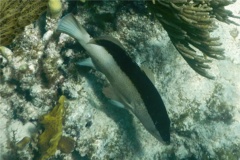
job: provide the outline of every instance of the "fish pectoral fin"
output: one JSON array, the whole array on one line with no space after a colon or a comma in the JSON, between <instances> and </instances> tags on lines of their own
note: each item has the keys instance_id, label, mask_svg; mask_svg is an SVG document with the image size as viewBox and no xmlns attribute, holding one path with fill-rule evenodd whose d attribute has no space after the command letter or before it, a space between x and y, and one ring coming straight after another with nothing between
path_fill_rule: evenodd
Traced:
<instances>
[{"instance_id":1,"label":"fish pectoral fin","mask_svg":"<svg viewBox=\"0 0 240 160\"><path fill-rule=\"evenodd\" d=\"M90 67L94 69L96 69L96 68L93 62L92 63L92 59L90 57L88 58L87 58L76 63L78 66Z\"/></svg>"},{"instance_id":2,"label":"fish pectoral fin","mask_svg":"<svg viewBox=\"0 0 240 160\"><path fill-rule=\"evenodd\" d=\"M118 97L115 93L111 85L107 85L109 86L103 88L102 91L105 96L110 99L117 100L118 100Z\"/></svg>"},{"instance_id":3,"label":"fish pectoral fin","mask_svg":"<svg viewBox=\"0 0 240 160\"><path fill-rule=\"evenodd\" d=\"M110 99L109 102L115 106L122 108L124 108L124 106L120 101L120 99L116 94L111 85L108 86L103 88L102 91L105 96Z\"/></svg>"},{"instance_id":4,"label":"fish pectoral fin","mask_svg":"<svg viewBox=\"0 0 240 160\"><path fill-rule=\"evenodd\" d=\"M110 99L109 102L110 103L115 106L121 108L125 108L125 107L122 103L115 100Z\"/></svg>"}]
</instances>

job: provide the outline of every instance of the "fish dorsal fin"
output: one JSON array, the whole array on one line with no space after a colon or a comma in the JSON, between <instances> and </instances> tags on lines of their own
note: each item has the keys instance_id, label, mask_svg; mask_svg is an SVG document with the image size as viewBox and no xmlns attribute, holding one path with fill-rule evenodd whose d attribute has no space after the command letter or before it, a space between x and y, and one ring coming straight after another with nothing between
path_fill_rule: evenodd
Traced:
<instances>
[{"instance_id":1,"label":"fish dorsal fin","mask_svg":"<svg viewBox=\"0 0 240 160\"><path fill-rule=\"evenodd\" d=\"M92 39L90 42L91 43L95 44L93 43L98 44L98 41L103 41L101 40L108 41L109 41L120 47L121 49L125 50L123 46L119 40L111 36L100 36L100 37Z\"/></svg>"},{"instance_id":2,"label":"fish dorsal fin","mask_svg":"<svg viewBox=\"0 0 240 160\"><path fill-rule=\"evenodd\" d=\"M150 80L153 84L155 84L155 80L154 76L152 72L147 66L143 64L142 66L141 64L141 68L142 70Z\"/></svg>"}]
</instances>

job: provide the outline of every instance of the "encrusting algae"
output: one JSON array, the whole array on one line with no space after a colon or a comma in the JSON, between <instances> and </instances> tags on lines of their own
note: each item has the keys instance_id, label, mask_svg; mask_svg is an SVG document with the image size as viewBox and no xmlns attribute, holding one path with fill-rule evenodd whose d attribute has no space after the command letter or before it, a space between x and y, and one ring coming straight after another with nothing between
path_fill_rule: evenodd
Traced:
<instances>
[{"instance_id":1,"label":"encrusting algae","mask_svg":"<svg viewBox=\"0 0 240 160\"><path fill-rule=\"evenodd\" d=\"M63 126L62 124L64 113L64 106L65 96L61 96L58 101L58 104L54 107L52 111L45 115L41 118L40 122L44 127L44 131L39 137L38 145L39 151L41 155L40 159L43 160L44 160L48 158L53 155L56 152L59 141L61 138L62 134L62 130Z\"/></svg>"}]
</instances>

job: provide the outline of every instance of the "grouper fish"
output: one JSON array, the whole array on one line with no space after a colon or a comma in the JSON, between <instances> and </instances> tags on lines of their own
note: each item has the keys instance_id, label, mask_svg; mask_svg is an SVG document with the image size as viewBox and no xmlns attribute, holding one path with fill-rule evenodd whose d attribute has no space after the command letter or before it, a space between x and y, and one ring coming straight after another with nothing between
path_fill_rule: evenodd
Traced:
<instances>
[{"instance_id":1,"label":"grouper fish","mask_svg":"<svg viewBox=\"0 0 240 160\"><path fill-rule=\"evenodd\" d=\"M152 82L141 68L129 57L121 43L116 39L109 36L105 36L92 39L87 32L79 23L72 14L68 14L61 19L58 25L57 31L65 33L76 39L88 53L91 59L82 63L90 64L105 75L110 84L110 86L103 91L107 97L112 99L117 102L121 104L135 115L143 125L149 133L150 133L158 140L166 144L170 144L170 120L167 113L165 106L161 97L157 90Z\"/></svg>"}]
</instances>

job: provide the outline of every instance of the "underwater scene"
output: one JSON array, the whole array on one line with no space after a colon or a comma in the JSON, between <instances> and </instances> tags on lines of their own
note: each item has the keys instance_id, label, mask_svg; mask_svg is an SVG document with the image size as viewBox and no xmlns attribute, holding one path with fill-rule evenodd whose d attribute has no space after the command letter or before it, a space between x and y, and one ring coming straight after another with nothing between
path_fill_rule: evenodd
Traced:
<instances>
[{"instance_id":1,"label":"underwater scene","mask_svg":"<svg viewBox=\"0 0 240 160\"><path fill-rule=\"evenodd\" d=\"M240 0L0 0L0 160L240 160L240 4Z\"/></svg>"}]
</instances>

